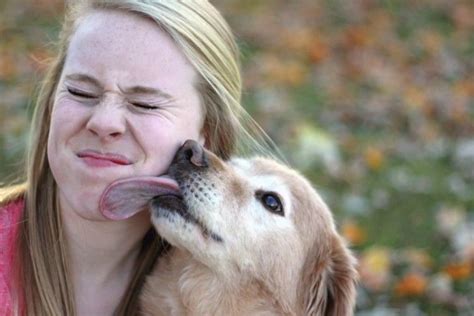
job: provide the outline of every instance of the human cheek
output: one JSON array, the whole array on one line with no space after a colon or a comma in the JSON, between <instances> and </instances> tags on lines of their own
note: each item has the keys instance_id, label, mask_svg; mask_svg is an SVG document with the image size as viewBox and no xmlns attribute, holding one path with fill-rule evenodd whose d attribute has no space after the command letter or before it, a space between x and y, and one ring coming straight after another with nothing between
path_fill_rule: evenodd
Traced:
<instances>
[{"instance_id":1,"label":"human cheek","mask_svg":"<svg viewBox=\"0 0 474 316\"><path fill-rule=\"evenodd\" d=\"M205 140L202 131L202 115L198 105L196 106L173 108L166 112L161 112L151 115L135 116L131 124L133 133L144 154L145 165L146 171L141 171L150 174L162 174L167 170L176 152L186 140L191 139L198 141L204 146Z\"/></svg>"},{"instance_id":2,"label":"human cheek","mask_svg":"<svg viewBox=\"0 0 474 316\"><path fill-rule=\"evenodd\" d=\"M199 140L199 133L196 133L189 131L183 133L181 129L175 127L172 129L162 129L158 128L146 136L146 141L142 142L142 147L145 154L146 165L150 167L151 174L161 174L166 173L175 155L178 150L186 140L191 139Z\"/></svg>"},{"instance_id":3,"label":"human cheek","mask_svg":"<svg viewBox=\"0 0 474 316\"><path fill-rule=\"evenodd\" d=\"M134 133L141 150L144 154L141 169L137 172L143 175L159 175L165 173L170 165L175 153L181 145L181 141L175 131L176 129L169 123L158 120L148 120L139 125L141 129L135 129Z\"/></svg>"},{"instance_id":4,"label":"human cheek","mask_svg":"<svg viewBox=\"0 0 474 316\"><path fill-rule=\"evenodd\" d=\"M76 158L72 147L74 142L79 136L88 116L89 108L78 105L75 101L70 99L66 96L59 96L54 103L51 115L50 130L48 138L47 149L48 162L55 178L58 181L64 178L71 178L73 173L64 171L74 167L70 164L74 164Z\"/></svg>"},{"instance_id":5,"label":"human cheek","mask_svg":"<svg viewBox=\"0 0 474 316\"><path fill-rule=\"evenodd\" d=\"M48 143L51 143L51 146L65 146L68 140L79 131L82 125L84 125L87 109L84 107L77 106L74 101L72 101L66 98L59 98L54 104L51 116L50 133Z\"/></svg>"}]
</instances>

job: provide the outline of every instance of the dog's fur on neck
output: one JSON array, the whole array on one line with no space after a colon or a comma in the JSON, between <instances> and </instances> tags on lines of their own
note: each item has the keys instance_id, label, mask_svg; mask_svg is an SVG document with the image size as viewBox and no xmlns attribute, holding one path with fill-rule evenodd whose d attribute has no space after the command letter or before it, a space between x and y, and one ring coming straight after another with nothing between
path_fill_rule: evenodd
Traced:
<instances>
[{"instance_id":1,"label":"dog's fur on neck","mask_svg":"<svg viewBox=\"0 0 474 316\"><path fill-rule=\"evenodd\" d=\"M354 261L347 262L348 254L342 245L340 240L335 240L334 257L326 262L318 265L309 258L305 263L301 277L297 277L297 292L294 287L287 284L279 284L274 280L267 280L267 283L256 279L250 279L243 276L231 277L224 283L225 277L218 275L208 267L193 258L191 253L175 248L171 248L166 255L161 258L153 273L148 277L146 286L142 294L142 310L145 315L290 315L330 315L339 316L352 315L355 296L355 290L352 286L355 276Z\"/></svg>"}]
</instances>

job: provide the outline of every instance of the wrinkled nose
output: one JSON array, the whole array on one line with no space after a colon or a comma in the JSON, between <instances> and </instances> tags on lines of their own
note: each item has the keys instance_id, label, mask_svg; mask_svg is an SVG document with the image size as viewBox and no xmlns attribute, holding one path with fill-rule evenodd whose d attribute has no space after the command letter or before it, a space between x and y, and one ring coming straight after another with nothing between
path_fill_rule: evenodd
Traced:
<instances>
[{"instance_id":1,"label":"wrinkled nose","mask_svg":"<svg viewBox=\"0 0 474 316\"><path fill-rule=\"evenodd\" d=\"M208 158L204 149L199 143L193 140L187 140L178 151L176 155L175 160L182 163L190 163L196 167L205 168L209 166Z\"/></svg>"},{"instance_id":2,"label":"wrinkled nose","mask_svg":"<svg viewBox=\"0 0 474 316\"><path fill-rule=\"evenodd\" d=\"M87 122L86 128L95 135L106 141L113 140L119 138L119 136L124 134L126 129L126 124L122 109L114 105L110 102L104 102L103 104L99 104L93 109L89 118Z\"/></svg>"}]
</instances>

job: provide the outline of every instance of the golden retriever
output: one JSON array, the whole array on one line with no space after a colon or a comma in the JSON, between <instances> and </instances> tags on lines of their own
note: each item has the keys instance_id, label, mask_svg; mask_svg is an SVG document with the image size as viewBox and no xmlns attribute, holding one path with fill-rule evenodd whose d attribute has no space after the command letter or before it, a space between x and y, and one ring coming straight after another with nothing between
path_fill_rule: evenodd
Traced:
<instances>
[{"instance_id":1,"label":"golden retriever","mask_svg":"<svg viewBox=\"0 0 474 316\"><path fill-rule=\"evenodd\" d=\"M137 179L112 185L108 196L128 196L122 207L118 206L121 202L104 199L104 212L110 217L129 217L130 203L136 203L135 209L145 199L155 194L149 205L153 224L159 234L173 246L168 252L159 259L152 273L147 279L141 298L142 311L144 315L334 315L342 316L352 315L355 302L357 273L355 268L356 262L336 230L331 212L307 180L295 171L274 161L262 158L246 159L235 159L225 162L192 141L187 141L178 152L168 172L173 179Z\"/></svg>"}]
</instances>

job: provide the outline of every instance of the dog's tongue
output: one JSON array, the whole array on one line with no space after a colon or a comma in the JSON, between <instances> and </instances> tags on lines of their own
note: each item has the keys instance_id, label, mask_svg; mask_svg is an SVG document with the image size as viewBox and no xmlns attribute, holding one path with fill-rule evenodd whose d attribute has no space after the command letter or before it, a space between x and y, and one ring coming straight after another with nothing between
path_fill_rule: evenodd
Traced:
<instances>
[{"instance_id":1,"label":"dog's tongue","mask_svg":"<svg viewBox=\"0 0 474 316\"><path fill-rule=\"evenodd\" d=\"M137 177L118 180L109 185L104 192L101 197L99 204L100 211L107 219L120 220L126 219L145 209L152 198L164 195L174 195L179 196L181 195L178 184L173 179L164 176L160 177Z\"/></svg>"}]
</instances>

